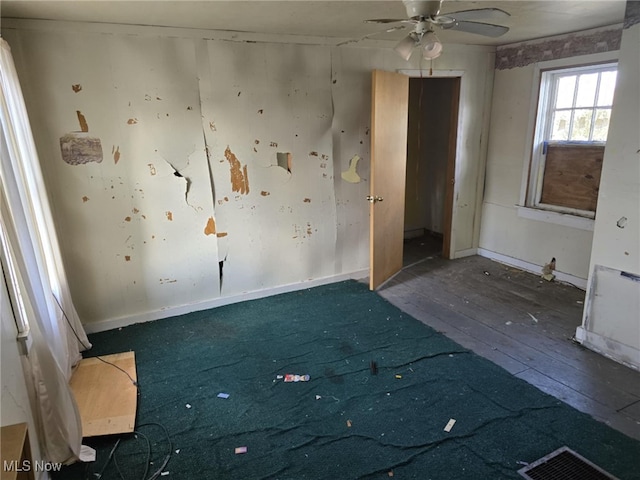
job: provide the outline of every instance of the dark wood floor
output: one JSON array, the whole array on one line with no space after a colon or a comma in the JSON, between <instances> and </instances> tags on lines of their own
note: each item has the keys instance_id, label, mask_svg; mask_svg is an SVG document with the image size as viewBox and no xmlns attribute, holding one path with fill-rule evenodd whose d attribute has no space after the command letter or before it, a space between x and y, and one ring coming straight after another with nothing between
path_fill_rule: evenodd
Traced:
<instances>
[{"instance_id":1,"label":"dark wood floor","mask_svg":"<svg viewBox=\"0 0 640 480\"><path fill-rule=\"evenodd\" d=\"M585 292L569 285L544 281L538 276L477 256L454 260L443 260L439 254L442 241L436 237L428 236L405 242L405 268L378 290L379 294L409 314L451 338L463 346L489 359L515 375L582 411L632 437L640 440L640 373L586 349L573 341L576 327L580 326Z\"/></svg>"}]
</instances>

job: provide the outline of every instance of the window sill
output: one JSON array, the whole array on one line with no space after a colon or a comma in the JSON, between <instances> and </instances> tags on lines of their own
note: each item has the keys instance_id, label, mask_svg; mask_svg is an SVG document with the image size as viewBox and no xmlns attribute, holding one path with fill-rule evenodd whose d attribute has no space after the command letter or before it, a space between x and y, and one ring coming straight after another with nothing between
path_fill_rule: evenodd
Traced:
<instances>
[{"instance_id":1,"label":"window sill","mask_svg":"<svg viewBox=\"0 0 640 480\"><path fill-rule=\"evenodd\" d=\"M30 329L27 328L25 331L18 334L17 339L19 347L18 347L20 354L24 356L28 356L31 350L32 345L33 341L32 337L30 333Z\"/></svg>"},{"instance_id":2,"label":"window sill","mask_svg":"<svg viewBox=\"0 0 640 480\"><path fill-rule=\"evenodd\" d=\"M517 206L517 213L519 217L539 221L556 224L573 228L589 231L593 231L594 227L594 219L584 217L570 214L560 213L552 211L533 208L529 207Z\"/></svg>"}]
</instances>

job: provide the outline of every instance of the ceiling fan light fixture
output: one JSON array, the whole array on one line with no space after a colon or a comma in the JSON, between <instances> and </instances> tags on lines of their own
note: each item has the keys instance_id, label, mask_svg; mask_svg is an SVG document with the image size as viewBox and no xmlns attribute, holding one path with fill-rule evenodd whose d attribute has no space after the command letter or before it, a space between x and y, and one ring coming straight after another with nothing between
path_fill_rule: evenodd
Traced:
<instances>
[{"instance_id":1,"label":"ceiling fan light fixture","mask_svg":"<svg viewBox=\"0 0 640 480\"><path fill-rule=\"evenodd\" d=\"M442 44L437 37L433 31L428 31L424 36L422 40L423 48L423 58L428 60L432 60L440 56L442 52Z\"/></svg>"},{"instance_id":2,"label":"ceiling fan light fixture","mask_svg":"<svg viewBox=\"0 0 640 480\"><path fill-rule=\"evenodd\" d=\"M415 38L413 34L410 34L405 37L395 46L394 50L407 62L410 58L414 48L418 43Z\"/></svg>"}]
</instances>

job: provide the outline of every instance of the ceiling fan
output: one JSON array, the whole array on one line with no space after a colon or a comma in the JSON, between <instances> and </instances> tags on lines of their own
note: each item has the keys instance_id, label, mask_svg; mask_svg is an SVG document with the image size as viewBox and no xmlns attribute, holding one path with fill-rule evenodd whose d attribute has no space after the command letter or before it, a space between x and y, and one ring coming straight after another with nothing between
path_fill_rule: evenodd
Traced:
<instances>
[{"instance_id":1,"label":"ceiling fan","mask_svg":"<svg viewBox=\"0 0 640 480\"><path fill-rule=\"evenodd\" d=\"M456 30L491 37L498 37L508 32L509 28L501 25L477 22L473 20L485 19L496 20L508 18L510 14L498 8L487 8L466 10L444 14L439 14L444 0L403 0L407 14L408 19L374 19L366 20L365 23L387 24L392 23L402 23L406 25L389 28L387 32L403 29L409 25L413 25L413 30L397 44L394 50L406 60L410 58L415 46L422 46L424 59L435 59L442 53L442 44L437 37L434 31L434 27L450 30Z\"/></svg>"}]
</instances>

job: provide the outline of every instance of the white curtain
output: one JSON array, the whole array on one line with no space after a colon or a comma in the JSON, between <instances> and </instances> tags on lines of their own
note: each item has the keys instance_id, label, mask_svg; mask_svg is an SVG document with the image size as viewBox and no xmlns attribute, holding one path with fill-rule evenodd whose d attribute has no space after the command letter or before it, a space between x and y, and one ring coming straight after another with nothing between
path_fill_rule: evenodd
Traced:
<instances>
[{"instance_id":1,"label":"white curtain","mask_svg":"<svg viewBox=\"0 0 640 480\"><path fill-rule=\"evenodd\" d=\"M3 236L3 242L7 242L15 265L29 323L33 344L25 362L36 396L35 414L39 428L38 436L44 453L48 460L56 462L69 462L79 458L82 436L80 417L68 383L73 365L81 359L80 351L89 348L90 344L72 302L45 187L23 97L9 46L5 40L0 38L0 74L1 166L0 173L2 190L0 194Z\"/></svg>"}]
</instances>

